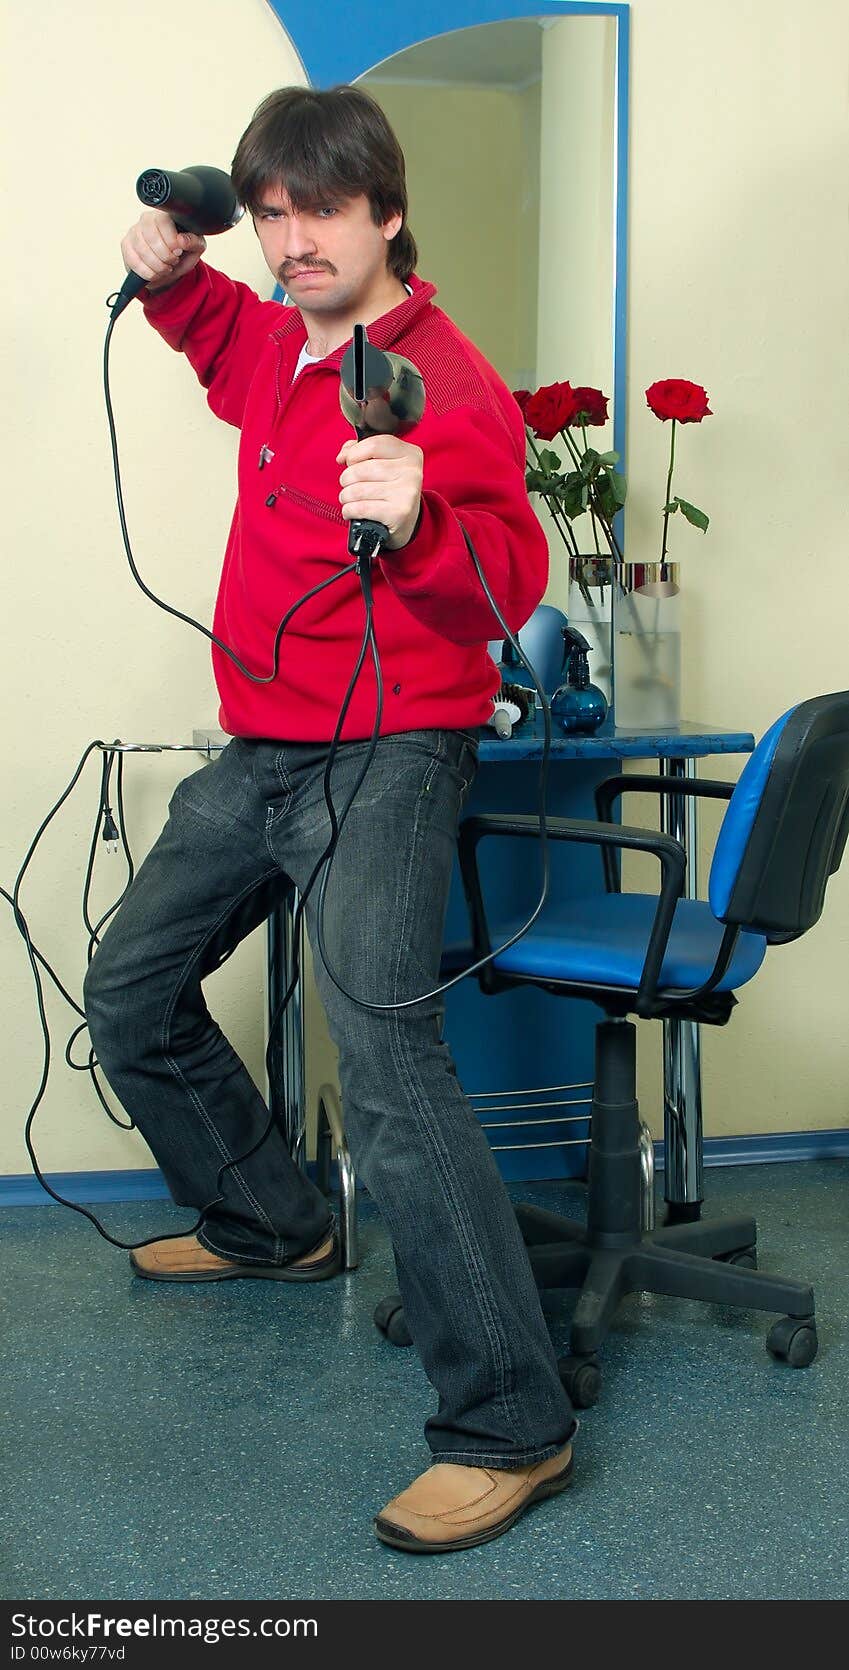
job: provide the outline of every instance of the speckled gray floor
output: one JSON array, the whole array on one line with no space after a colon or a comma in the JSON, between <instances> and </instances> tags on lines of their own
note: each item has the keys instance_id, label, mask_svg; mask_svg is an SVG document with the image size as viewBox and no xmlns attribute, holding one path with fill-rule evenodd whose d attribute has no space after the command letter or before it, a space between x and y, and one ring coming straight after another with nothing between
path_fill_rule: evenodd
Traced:
<instances>
[{"instance_id":1,"label":"speckled gray floor","mask_svg":"<svg viewBox=\"0 0 849 1670\"><path fill-rule=\"evenodd\" d=\"M246 1282L205 1286L160 1286L131 1277L125 1255L108 1247L85 1222L54 1206L0 1211L4 1243L4 1425L8 1438L2 1472L2 1596L7 1599L295 1599L835 1598L849 1595L847 1510L849 1319L849 1161L710 1170L707 1187L711 1212L756 1210L762 1266L815 1278L821 1354L808 1371L777 1364L763 1350L767 1319L669 1300L626 1300L605 1351L601 1403L583 1415L572 1491L530 1510L510 1533L487 1546L451 1556L414 1557L387 1549L373 1537L371 1515L429 1463L421 1432L433 1395L412 1352L388 1346L370 1323L374 1303L394 1285L388 1239L369 1201L362 1202L362 1266L350 1276L308 1287ZM134 1239L184 1226L187 1215L157 1202L99 1209L115 1232ZM511 1195L581 1216L584 1192L577 1183L511 1184ZM558 1350L566 1347L569 1298L550 1294L544 1302Z\"/></svg>"}]
</instances>

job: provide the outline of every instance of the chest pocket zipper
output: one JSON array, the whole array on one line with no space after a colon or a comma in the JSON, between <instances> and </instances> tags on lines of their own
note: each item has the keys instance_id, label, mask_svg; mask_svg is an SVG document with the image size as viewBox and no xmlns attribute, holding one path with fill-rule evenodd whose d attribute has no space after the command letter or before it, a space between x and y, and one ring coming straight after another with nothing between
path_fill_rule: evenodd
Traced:
<instances>
[{"instance_id":1,"label":"chest pocket zipper","mask_svg":"<svg viewBox=\"0 0 849 1670\"><path fill-rule=\"evenodd\" d=\"M294 504L306 509L323 518L341 525L345 520L340 507L336 507L322 500L283 484L266 497L265 503L268 508L274 508L278 498L285 498Z\"/></svg>"}]
</instances>

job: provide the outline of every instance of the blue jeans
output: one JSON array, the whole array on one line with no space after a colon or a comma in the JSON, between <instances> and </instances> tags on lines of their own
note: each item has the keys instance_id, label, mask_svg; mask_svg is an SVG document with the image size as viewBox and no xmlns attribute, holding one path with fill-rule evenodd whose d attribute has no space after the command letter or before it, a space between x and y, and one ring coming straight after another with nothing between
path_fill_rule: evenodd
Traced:
<instances>
[{"instance_id":1,"label":"blue jeans","mask_svg":"<svg viewBox=\"0 0 849 1670\"><path fill-rule=\"evenodd\" d=\"M316 939L317 884L305 908L316 978L339 1060L346 1133L357 1172L375 1201L391 1238L408 1327L440 1405L424 1429L435 1460L499 1467L518 1466L552 1456L575 1427L528 1260L500 1173L441 1036L444 1003L434 1000L386 1013L372 1013L341 993L323 966ZM108 1081L148 1143L177 1203L198 1208L215 1198L221 1164L250 1150L268 1121L265 1101L207 1009L201 982L268 913L291 880L302 892L331 832L322 786L327 745L234 739L216 760L183 780L172 797L167 824L134 881L88 970L85 1001L93 1045ZM324 933L329 963L347 992L377 1003L396 1003L436 987L460 811L477 769L477 739L466 732L432 729L384 736L342 831L328 880ZM325 1196L295 1164L277 1127L257 1152L228 1171L199 1237L207 1248L231 1260L284 1262L318 1246L334 1222ZM365 741L339 746L331 787L337 814L346 802L367 750Z\"/></svg>"}]
</instances>

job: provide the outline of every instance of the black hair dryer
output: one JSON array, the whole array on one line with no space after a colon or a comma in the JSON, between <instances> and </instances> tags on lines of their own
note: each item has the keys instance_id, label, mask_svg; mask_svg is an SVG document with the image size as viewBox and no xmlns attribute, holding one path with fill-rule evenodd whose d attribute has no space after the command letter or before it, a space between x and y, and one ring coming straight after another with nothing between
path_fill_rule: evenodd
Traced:
<instances>
[{"instance_id":1,"label":"black hair dryer","mask_svg":"<svg viewBox=\"0 0 849 1670\"><path fill-rule=\"evenodd\" d=\"M353 330L352 341L343 358L340 369L340 407L360 440L376 434L400 434L420 421L425 407L425 390L421 374L412 363L399 355L379 349L369 343L365 326L357 323ZM350 554L374 556L390 537L388 527L376 521L358 520L350 523L348 549Z\"/></svg>"},{"instance_id":2,"label":"black hair dryer","mask_svg":"<svg viewBox=\"0 0 849 1670\"><path fill-rule=\"evenodd\" d=\"M146 208L167 208L179 230L202 236L216 235L234 226L242 217L244 209L237 198L230 176L217 168L199 165L181 171L145 170L136 181L137 196ZM116 318L143 287L146 281L135 272L129 272L112 307L112 317Z\"/></svg>"}]
</instances>

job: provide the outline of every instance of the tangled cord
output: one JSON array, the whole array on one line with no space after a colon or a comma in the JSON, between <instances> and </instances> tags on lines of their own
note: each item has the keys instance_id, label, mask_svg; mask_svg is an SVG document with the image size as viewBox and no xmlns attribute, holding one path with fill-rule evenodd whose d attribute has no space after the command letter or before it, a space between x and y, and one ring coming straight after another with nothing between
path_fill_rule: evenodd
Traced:
<instances>
[{"instance_id":1,"label":"tangled cord","mask_svg":"<svg viewBox=\"0 0 849 1670\"><path fill-rule=\"evenodd\" d=\"M191 616L160 599L145 583L134 560L125 514L116 431L109 381L109 353L115 315L107 327L103 360L104 389L121 534L131 573L145 596L159 608L198 631L232 660L243 675L255 684L269 684L277 677L283 632L297 610L329 586L356 571L365 607L365 624L360 648L328 750L322 781L332 834L298 898L293 921L291 979L271 1018L265 1055L267 1079L273 1083L273 1053L278 1026L300 980L299 947L304 908L320 874L316 941L328 974L342 994L363 1008L381 1013L406 1009L439 996L486 965L520 939L536 921L547 898L550 870L545 807L551 738L550 708L534 671L496 604L470 537L461 523L461 532L484 593L503 632L529 674L540 697L544 719L544 742L539 781L539 807L542 889L532 916L506 942L430 991L394 1004L377 1004L348 991L332 969L326 947L323 922L331 864L346 820L375 755L383 713L383 677L374 627L371 562L378 554L378 544L297 599L277 625L269 674L254 674L229 645ZM158 1235L138 1242L124 1242L111 1235L90 1210L58 1194L42 1174L32 1141L32 1126L47 1089L53 1056L40 967L45 970L62 997L80 1019L67 1041L63 1057L71 1070L87 1072L103 1109L119 1129L135 1129L134 1120L120 1121L109 1105L99 1081L95 1052L90 1046L86 1063L73 1060L73 1045L87 1027L86 1015L34 942L20 903L21 886L43 835L74 790L93 751L103 752L100 795L83 888L82 915L87 934L86 960L89 965L100 942L101 932L118 910L134 878L135 869L127 837L123 792L123 757L128 745L95 740L87 745L69 783L35 833L10 893L0 886L23 939L33 977L43 1042L43 1061L40 1082L25 1123L25 1142L35 1176L52 1199L87 1218L105 1240L124 1251L151 1245ZM374 666L377 695L375 720L361 769L341 813L337 816L331 793L333 767L356 684L369 651ZM94 924L90 919L90 898L99 834L114 851L120 831L128 873L119 896ZM196 1235L213 1208L222 1201L221 1184L227 1172L251 1158L263 1145L277 1123L291 1153L297 1153L304 1137L304 1120L291 1138L283 1126L272 1096L268 1120L258 1139L248 1150L222 1164L216 1175L216 1196L202 1208L194 1225L182 1237ZM109 804L109 787L117 755L116 796L118 829Z\"/></svg>"}]
</instances>

